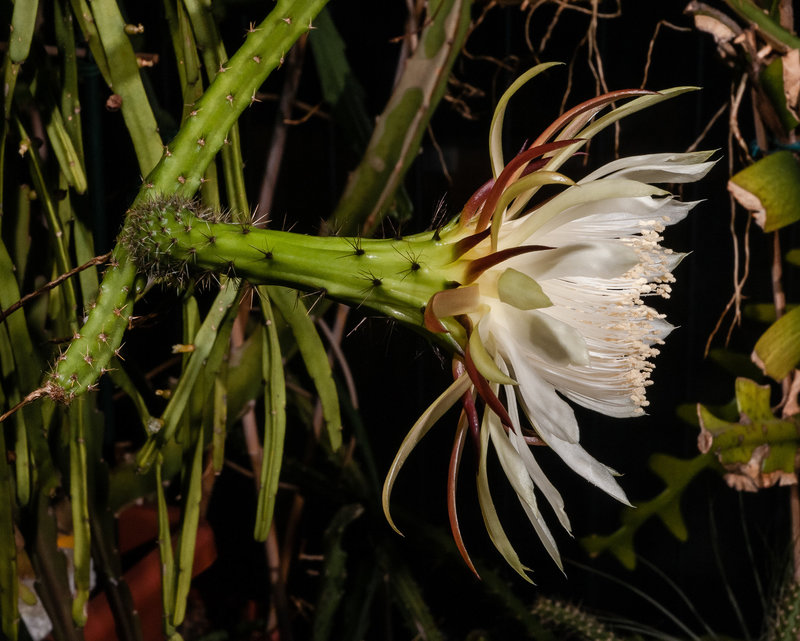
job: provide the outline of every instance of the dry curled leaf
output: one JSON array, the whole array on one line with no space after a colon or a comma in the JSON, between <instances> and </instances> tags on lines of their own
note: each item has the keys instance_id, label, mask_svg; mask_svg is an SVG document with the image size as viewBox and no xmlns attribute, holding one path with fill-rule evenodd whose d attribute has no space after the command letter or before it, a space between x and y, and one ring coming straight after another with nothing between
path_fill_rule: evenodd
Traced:
<instances>
[{"instance_id":1,"label":"dry curled leaf","mask_svg":"<svg viewBox=\"0 0 800 641\"><path fill-rule=\"evenodd\" d=\"M783 79L784 93L786 100L786 108L796 119L800 120L800 87L800 51L796 49L792 49L782 57L783 69Z\"/></svg>"}]
</instances>

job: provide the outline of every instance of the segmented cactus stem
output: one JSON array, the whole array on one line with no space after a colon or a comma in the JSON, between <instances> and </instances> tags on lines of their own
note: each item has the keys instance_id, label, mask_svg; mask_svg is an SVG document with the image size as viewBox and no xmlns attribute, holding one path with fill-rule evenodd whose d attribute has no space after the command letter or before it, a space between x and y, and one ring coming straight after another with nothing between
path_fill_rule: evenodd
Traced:
<instances>
[{"instance_id":1,"label":"segmented cactus stem","mask_svg":"<svg viewBox=\"0 0 800 641\"><path fill-rule=\"evenodd\" d=\"M279 0L264 21L248 28L244 43L232 58L220 67L214 81L193 107L179 133L164 149L162 156L156 167L144 181L135 203L142 204L161 194L181 194L188 197L195 193L204 178L205 171L219 150L226 144L228 132L244 110L254 102L256 90L271 72L280 66L285 54L298 38L312 29L312 21L328 0ZM143 287L143 281L137 278L137 267L129 259L127 249L118 243L113 253L112 265L107 271L85 323L59 358L44 387L50 397L59 402L69 402L72 398L94 388L98 379L107 370L111 356L120 354L122 339L132 313L135 300Z\"/></svg>"},{"instance_id":2,"label":"segmented cactus stem","mask_svg":"<svg viewBox=\"0 0 800 641\"><path fill-rule=\"evenodd\" d=\"M224 223L220 215L177 196L166 200L145 202L132 208L120 240L139 270L150 278L181 286L191 273L204 272L224 273L232 277L243 278L255 284L278 284L320 293L350 305L368 307L408 325L422 327L424 307L433 294L449 286L447 267L454 258L452 245L434 239L434 232L429 232L400 240L388 239L382 240L308 236L287 232L260 229L248 224Z\"/></svg>"}]
</instances>

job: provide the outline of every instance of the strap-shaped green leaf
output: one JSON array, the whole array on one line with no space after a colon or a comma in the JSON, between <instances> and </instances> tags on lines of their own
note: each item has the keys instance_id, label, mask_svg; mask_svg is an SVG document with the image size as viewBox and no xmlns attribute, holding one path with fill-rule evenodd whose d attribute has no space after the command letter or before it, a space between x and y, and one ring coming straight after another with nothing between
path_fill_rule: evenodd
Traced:
<instances>
[{"instance_id":1,"label":"strap-shaped green leaf","mask_svg":"<svg viewBox=\"0 0 800 641\"><path fill-rule=\"evenodd\" d=\"M784 91L784 66L782 57L775 57L767 66L762 69L759 78L760 83L767 97L774 108L785 130L788 132L792 131L800 123L790 111L787 107L787 97Z\"/></svg>"},{"instance_id":2,"label":"strap-shaped green leaf","mask_svg":"<svg viewBox=\"0 0 800 641\"><path fill-rule=\"evenodd\" d=\"M91 4L92 13L101 45L109 62L107 82L112 90L122 99L121 112L132 139L141 171L144 176L155 167L162 155L162 144L157 123L143 85L135 53L125 30L125 23L115 0L93 0Z\"/></svg>"},{"instance_id":3,"label":"strap-shaped green leaf","mask_svg":"<svg viewBox=\"0 0 800 641\"><path fill-rule=\"evenodd\" d=\"M15 530L13 515L14 503L13 486L10 466L5 455L0 457L0 631L5 638L16 640L18 628L18 587ZM7 452L3 428L0 429L0 452Z\"/></svg>"},{"instance_id":4,"label":"strap-shaped green leaf","mask_svg":"<svg viewBox=\"0 0 800 641\"><path fill-rule=\"evenodd\" d=\"M29 146L25 153L35 189L40 200L47 218L48 227L55 249L55 263L60 273L65 273L71 269L72 265L62 226L45 179L38 152L33 148ZM77 330L75 315L77 306L74 285L71 280L67 280L60 289L66 308L67 317L73 331ZM21 140L27 140L30 146L30 139L21 121L17 119L17 126Z\"/></svg>"},{"instance_id":5,"label":"strap-shaped green leaf","mask_svg":"<svg viewBox=\"0 0 800 641\"><path fill-rule=\"evenodd\" d=\"M215 474L221 474L224 465L225 443L227 433L227 420L228 416L227 397L227 390L228 360L227 356L223 361L218 374L213 380L213 405L212 428L212 465Z\"/></svg>"},{"instance_id":6,"label":"strap-shaped green leaf","mask_svg":"<svg viewBox=\"0 0 800 641\"><path fill-rule=\"evenodd\" d=\"M86 447L87 431L86 410L89 400L83 395L70 407L69 420L70 433L69 442L70 479L69 484L74 545L73 550L74 578L76 591L72 602L72 618L76 625L83 627L86 623L87 616L86 611L89 596L91 567L90 540L87 451Z\"/></svg>"},{"instance_id":7,"label":"strap-shaped green leaf","mask_svg":"<svg viewBox=\"0 0 800 641\"><path fill-rule=\"evenodd\" d=\"M262 541L266 540L271 526L283 457L284 443L286 427L286 393L281 350L272 308L267 293L260 288L261 297L261 306L266 325L264 330L266 334L262 340L262 378L265 383L264 397L265 401L265 418L263 447L254 535L256 539Z\"/></svg>"},{"instance_id":8,"label":"strap-shaped green leaf","mask_svg":"<svg viewBox=\"0 0 800 641\"><path fill-rule=\"evenodd\" d=\"M88 185L82 157L76 148L66 128L64 119L59 108L53 104L46 115L45 128L53 151L58 162L59 167L67 179L69 185L73 187L77 193L82 194L86 191Z\"/></svg>"},{"instance_id":9,"label":"strap-shaped green leaf","mask_svg":"<svg viewBox=\"0 0 800 641\"><path fill-rule=\"evenodd\" d=\"M27 326L24 310L19 310L5 319L0 330L0 372L7 387L5 393L10 406L20 401L26 392L35 388L39 376L40 364ZM16 490L19 502L25 506L33 494L31 448L35 448L49 460L48 447L45 438L41 404L33 404L22 408L14 418L16 422L15 457ZM7 308L20 299L20 293L15 278L0 278L0 307ZM13 264L4 244L0 240L0 273L13 274ZM40 466L45 462L39 461Z\"/></svg>"},{"instance_id":10,"label":"strap-shaped green leaf","mask_svg":"<svg viewBox=\"0 0 800 641\"><path fill-rule=\"evenodd\" d=\"M69 12L69 0L57 0L53 5L53 12L54 32L58 49L62 59L61 74L61 80L60 111L64 119L64 125L73 146L77 154L82 167L84 163L83 139L81 123L81 109L79 95L79 84L74 22Z\"/></svg>"},{"instance_id":11,"label":"strap-shaped green leaf","mask_svg":"<svg viewBox=\"0 0 800 641\"><path fill-rule=\"evenodd\" d=\"M307 370L313 381L321 402L326 425L329 444L333 451L337 451L342 443L341 420L338 395L327 354L311 317L297 292L283 287L269 286L266 290L270 299L291 328Z\"/></svg>"},{"instance_id":12,"label":"strap-shaped green leaf","mask_svg":"<svg viewBox=\"0 0 800 641\"><path fill-rule=\"evenodd\" d=\"M11 20L11 28L9 37L8 54L5 61L4 70L4 108L5 120L9 118L10 110L17 78L22 64L28 57L35 27L38 10L38 0L17 0L14 4Z\"/></svg>"},{"instance_id":13,"label":"strap-shaped green leaf","mask_svg":"<svg viewBox=\"0 0 800 641\"><path fill-rule=\"evenodd\" d=\"M162 569L161 576L162 604L165 622L172 621L174 608L174 596L176 573L167 506L162 475L163 459L162 454L158 453L155 465L156 489L158 512L158 543Z\"/></svg>"},{"instance_id":14,"label":"strap-shaped green leaf","mask_svg":"<svg viewBox=\"0 0 800 641\"><path fill-rule=\"evenodd\" d=\"M167 632L171 633L182 624L185 617L187 602L192 576L192 572L200 513L200 506L202 495L203 458L204 442L201 427L194 435L194 447L191 457L188 477L184 490L184 499L182 514L181 528L176 555L177 566L174 581L174 603L171 620L167 624Z\"/></svg>"}]
</instances>

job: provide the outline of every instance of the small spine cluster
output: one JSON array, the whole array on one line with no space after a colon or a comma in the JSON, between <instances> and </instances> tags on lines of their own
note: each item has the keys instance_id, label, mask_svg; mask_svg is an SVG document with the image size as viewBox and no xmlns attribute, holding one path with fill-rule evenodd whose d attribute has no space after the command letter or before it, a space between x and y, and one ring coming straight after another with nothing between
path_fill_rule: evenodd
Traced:
<instances>
[{"instance_id":1,"label":"small spine cluster","mask_svg":"<svg viewBox=\"0 0 800 641\"><path fill-rule=\"evenodd\" d=\"M555 629L560 632L565 634L567 638L589 641L617 641L618 637L605 625L596 618L574 605L565 602L544 597L540 597L536 602L531 613L542 620L546 627Z\"/></svg>"},{"instance_id":2,"label":"small spine cluster","mask_svg":"<svg viewBox=\"0 0 800 641\"><path fill-rule=\"evenodd\" d=\"M779 598L776 603L765 639L769 641L796 641L800 635L800 584L789 578L783 587Z\"/></svg>"}]
</instances>

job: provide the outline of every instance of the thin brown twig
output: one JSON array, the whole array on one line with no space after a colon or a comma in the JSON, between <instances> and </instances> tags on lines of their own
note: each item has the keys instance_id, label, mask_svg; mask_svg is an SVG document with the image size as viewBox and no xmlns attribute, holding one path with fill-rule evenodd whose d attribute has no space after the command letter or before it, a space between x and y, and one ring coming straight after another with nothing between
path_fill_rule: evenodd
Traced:
<instances>
[{"instance_id":1,"label":"thin brown twig","mask_svg":"<svg viewBox=\"0 0 800 641\"><path fill-rule=\"evenodd\" d=\"M265 212L270 210L274 198L274 194L286 143L288 128L287 122L291 117L291 111L299 85L307 39L304 35L290 51L286 60L286 78L279 102L268 153L258 201L259 208Z\"/></svg>"},{"instance_id":2,"label":"thin brown twig","mask_svg":"<svg viewBox=\"0 0 800 641\"><path fill-rule=\"evenodd\" d=\"M595 12L594 8L585 8L577 5L577 3L573 0L549 0L556 4L561 8L591 15ZM616 4L617 8L613 13L597 13L598 17L606 19L607 18L616 18L620 16L622 12L620 0L617 0ZM592 1L594 5L594 0L592 0Z\"/></svg>"},{"instance_id":3,"label":"thin brown twig","mask_svg":"<svg viewBox=\"0 0 800 641\"><path fill-rule=\"evenodd\" d=\"M433 130L430 124L428 124L427 131L434 147L437 153L442 171L449 185L452 185L453 182L451 174L449 173L442 149L435 137Z\"/></svg>"},{"instance_id":4,"label":"thin brown twig","mask_svg":"<svg viewBox=\"0 0 800 641\"><path fill-rule=\"evenodd\" d=\"M468 33L461 51L462 55L466 58L472 60L483 60L494 64L499 68L508 71L514 71L514 67L502 60L491 56L480 54L474 54L468 48L469 41L472 34L482 23L485 19L486 15L499 4L494 0L490 0L483 9L477 19L473 21L469 28Z\"/></svg>"},{"instance_id":5,"label":"thin brown twig","mask_svg":"<svg viewBox=\"0 0 800 641\"><path fill-rule=\"evenodd\" d=\"M734 328L741 323L741 302L743 298L743 287L749 276L749 233L751 221L751 217L747 216L742 244L744 255L744 260L741 277L739 276L740 268L739 241L735 226L735 218L736 206L735 199L730 194L730 222L729 226L733 245L733 283L734 291L707 340L704 355L708 355L712 341L720 329L724 320L731 308L734 308L734 315L726 335L725 346L729 343ZM734 139L749 157L749 153L738 126L738 111L747 83L747 75L742 75L734 92L732 86L730 102L728 145L728 173L732 176L734 167Z\"/></svg>"},{"instance_id":6,"label":"thin brown twig","mask_svg":"<svg viewBox=\"0 0 800 641\"><path fill-rule=\"evenodd\" d=\"M560 107L560 112L564 112L572 90L575 65L578 56L578 52L582 46L586 43L588 37L588 33L583 35L583 37L578 43L575 48L575 50L568 64L567 71L567 81Z\"/></svg>"},{"instance_id":7,"label":"thin brown twig","mask_svg":"<svg viewBox=\"0 0 800 641\"><path fill-rule=\"evenodd\" d=\"M560 3L553 17L539 44L538 52L542 53L554 31L562 13L567 6Z\"/></svg>"},{"instance_id":8,"label":"thin brown twig","mask_svg":"<svg viewBox=\"0 0 800 641\"><path fill-rule=\"evenodd\" d=\"M322 109L322 104L318 104L312 105L304 101L295 99L292 106L294 108L304 112L308 115L314 115L324 120L331 121L332 117L329 113ZM279 94L267 92L257 92L255 96L258 102L277 102L281 99ZM294 121L290 121L286 124L294 124ZM303 121L307 118L304 116Z\"/></svg>"},{"instance_id":9,"label":"thin brown twig","mask_svg":"<svg viewBox=\"0 0 800 641\"><path fill-rule=\"evenodd\" d=\"M662 25L677 31L686 32L691 32L692 28L675 25L666 20L660 20L656 26L652 37L649 43L644 71L643 79L640 87L645 88L648 79L649 69L652 61L652 57L656 41Z\"/></svg>"},{"instance_id":10,"label":"thin brown twig","mask_svg":"<svg viewBox=\"0 0 800 641\"><path fill-rule=\"evenodd\" d=\"M729 127L735 139L746 156L749 157L749 148L742 135L738 123L738 113L747 83L748 78L746 74L743 74L739 82L736 92L733 97L731 103L731 109L729 115Z\"/></svg>"},{"instance_id":11,"label":"thin brown twig","mask_svg":"<svg viewBox=\"0 0 800 641\"><path fill-rule=\"evenodd\" d=\"M597 42L597 36L599 5L599 0L592 0L592 7L591 18L588 32L589 36L588 41L588 63L591 70L595 77L597 94L608 93L609 90L605 79L603 62Z\"/></svg>"},{"instance_id":12,"label":"thin brown twig","mask_svg":"<svg viewBox=\"0 0 800 641\"><path fill-rule=\"evenodd\" d=\"M357 392L353 375L346 358L341 348L341 342L342 338L341 334L337 336L325 322L321 318L317 320L317 324L327 339L330 347L342 372L349 395L352 406L358 410L359 404Z\"/></svg>"},{"instance_id":13,"label":"thin brown twig","mask_svg":"<svg viewBox=\"0 0 800 641\"><path fill-rule=\"evenodd\" d=\"M773 252L771 270L771 280L773 296L773 303L775 311L776 321L786 314L786 297L782 279L782 259L780 243L780 239L778 231L772 232L773 242ZM792 385L792 376L790 375L781 380L782 394L781 402L778 407L785 408L790 396Z\"/></svg>"},{"instance_id":14,"label":"thin brown twig","mask_svg":"<svg viewBox=\"0 0 800 641\"><path fill-rule=\"evenodd\" d=\"M303 124L319 112L322 106L322 103L319 103L310 108L305 115L298 119L284 119L284 124L290 126L294 126L298 125Z\"/></svg>"},{"instance_id":15,"label":"thin brown twig","mask_svg":"<svg viewBox=\"0 0 800 641\"><path fill-rule=\"evenodd\" d=\"M708 338L705 347L704 356L708 355L712 341L720 329L724 320L731 308L734 308L734 315L728 328L725 341L725 346L729 343L734 328L741 324L741 303L743 299L743 288L749 276L750 259L749 246L749 234L752 218L747 215L743 237L741 241L744 257L741 276L740 275L740 259L739 240L735 225L736 215L736 202L732 195L729 195L730 213L729 228L732 240L733 256L733 293L730 298ZM728 143L728 170L730 176L733 172L733 132L729 130Z\"/></svg>"},{"instance_id":16,"label":"thin brown twig","mask_svg":"<svg viewBox=\"0 0 800 641\"><path fill-rule=\"evenodd\" d=\"M533 53L538 63L538 58L531 37L531 24L533 15L537 9L547 3L549 0L534 0L534 2L529 5L526 0L519 8L526 11L526 16L524 26L524 33L526 45L531 53Z\"/></svg>"},{"instance_id":17,"label":"thin brown twig","mask_svg":"<svg viewBox=\"0 0 800 641\"><path fill-rule=\"evenodd\" d=\"M94 257L85 263L61 275L30 293L24 296L19 300L4 310L0 311L0 322L32 300L44 293L56 287L71 277L90 267L105 263L110 259L112 252L106 254Z\"/></svg>"},{"instance_id":18,"label":"thin brown twig","mask_svg":"<svg viewBox=\"0 0 800 641\"><path fill-rule=\"evenodd\" d=\"M291 551L294 547L294 540L304 508L304 496L297 491L294 496L292 505L289 512L284 530L284 539L281 557L281 566L280 577L283 582L287 581L292 559ZM312 425L312 438L308 439L304 460L309 461L319 440L322 427L323 415L321 403L317 400ZM339 305L337 309L336 320L332 333L331 345L341 343L349 310L347 306ZM332 348L328 354L329 362L333 362Z\"/></svg>"},{"instance_id":19,"label":"thin brown twig","mask_svg":"<svg viewBox=\"0 0 800 641\"><path fill-rule=\"evenodd\" d=\"M687 153L696 150L700 144L705 138L710 130L716 122L725 112L731 104L726 100L708 122L700 134L690 146L686 150Z\"/></svg>"},{"instance_id":20,"label":"thin brown twig","mask_svg":"<svg viewBox=\"0 0 800 641\"><path fill-rule=\"evenodd\" d=\"M744 299L743 289L745 284L749 277L750 261L749 234L752 222L752 217L748 216L746 219L745 228L742 240L743 258L742 276L735 284L734 298L736 306L735 316L728 330L726 337L726 346L729 344L734 327L741 324L741 304ZM738 248L737 250L737 271L738 269ZM732 210L736 205L731 201Z\"/></svg>"},{"instance_id":21,"label":"thin brown twig","mask_svg":"<svg viewBox=\"0 0 800 641\"><path fill-rule=\"evenodd\" d=\"M3 423L8 418L14 414L23 407L48 394L50 390L47 385L30 393L13 407L1 415L0 416L0 423Z\"/></svg>"}]
</instances>

